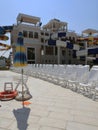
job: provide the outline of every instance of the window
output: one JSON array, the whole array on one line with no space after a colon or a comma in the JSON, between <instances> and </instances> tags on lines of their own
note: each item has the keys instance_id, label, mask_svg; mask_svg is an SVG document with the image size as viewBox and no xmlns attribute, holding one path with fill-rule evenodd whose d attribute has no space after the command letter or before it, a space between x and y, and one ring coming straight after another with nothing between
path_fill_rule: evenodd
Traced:
<instances>
[{"instance_id":1,"label":"window","mask_svg":"<svg viewBox=\"0 0 98 130\"><path fill-rule=\"evenodd\" d=\"M46 54L49 55L53 55L53 47L51 47L47 46L46 49Z\"/></svg>"},{"instance_id":2,"label":"window","mask_svg":"<svg viewBox=\"0 0 98 130\"><path fill-rule=\"evenodd\" d=\"M23 31L23 36L26 37L27 37L27 31Z\"/></svg>"},{"instance_id":3,"label":"window","mask_svg":"<svg viewBox=\"0 0 98 130\"><path fill-rule=\"evenodd\" d=\"M75 43L75 37L73 37L72 42Z\"/></svg>"},{"instance_id":4,"label":"window","mask_svg":"<svg viewBox=\"0 0 98 130\"><path fill-rule=\"evenodd\" d=\"M45 40L45 43L49 42L47 41L49 40Z\"/></svg>"},{"instance_id":5,"label":"window","mask_svg":"<svg viewBox=\"0 0 98 130\"><path fill-rule=\"evenodd\" d=\"M41 38L41 42L44 43L44 38Z\"/></svg>"},{"instance_id":6,"label":"window","mask_svg":"<svg viewBox=\"0 0 98 130\"><path fill-rule=\"evenodd\" d=\"M38 38L38 32L35 32L34 34L34 38Z\"/></svg>"},{"instance_id":7,"label":"window","mask_svg":"<svg viewBox=\"0 0 98 130\"><path fill-rule=\"evenodd\" d=\"M49 33L45 33L46 36L49 36Z\"/></svg>"},{"instance_id":8,"label":"window","mask_svg":"<svg viewBox=\"0 0 98 130\"><path fill-rule=\"evenodd\" d=\"M44 32L41 32L41 35L44 35Z\"/></svg>"},{"instance_id":9,"label":"window","mask_svg":"<svg viewBox=\"0 0 98 130\"><path fill-rule=\"evenodd\" d=\"M71 40L71 36L69 36L69 40Z\"/></svg>"},{"instance_id":10,"label":"window","mask_svg":"<svg viewBox=\"0 0 98 130\"><path fill-rule=\"evenodd\" d=\"M29 34L29 38L33 38L33 32L30 31Z\"/></svg>"}]
</instances>

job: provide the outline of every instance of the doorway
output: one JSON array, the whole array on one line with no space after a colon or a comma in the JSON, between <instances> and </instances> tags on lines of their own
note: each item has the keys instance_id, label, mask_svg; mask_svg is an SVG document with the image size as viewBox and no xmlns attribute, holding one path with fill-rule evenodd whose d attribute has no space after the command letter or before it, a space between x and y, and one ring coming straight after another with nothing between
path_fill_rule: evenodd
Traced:
<instances>
[{"instance_id":1,"label":"doorway","mask_svg":"<svg viewBox=\"0 0 98 130\"><path fill-rule=\"evenodd\" d=\"M35 48L28 47L27 50L27 60L28 64L35 64Z\"/></svg>"}]
</instances>

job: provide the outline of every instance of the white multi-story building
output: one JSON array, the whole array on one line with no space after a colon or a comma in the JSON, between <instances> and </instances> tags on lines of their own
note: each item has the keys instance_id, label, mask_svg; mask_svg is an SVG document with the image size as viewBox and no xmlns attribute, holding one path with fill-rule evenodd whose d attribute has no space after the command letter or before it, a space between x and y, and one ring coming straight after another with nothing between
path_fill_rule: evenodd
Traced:
<instances>
[{"instance_id":1,"label":"white multi-story building","mask_svg":"<svg viewBox=\"0 0 98 130\"><path fill-rule=\"evenodd\" d=\"M0 26L0 37L2 41L5 37L8 41L8 37L5 36L5 33L10 32L11 34L11 46L6 46L5 44L1 43L0 45L2 45L6 48L4 49L7 50L11 48L12 46L11 62L13 65L13 61L12 59L14 59L15 53L17 50L17 41L19 32L22 32L25 51L27 59L27 63L30 64L98 64L98 35L94 36L92 34L98 33L98 31L93 29L87 29L82 32L88 34L88 36L83 36L83 34L80 36L79 36L74 32L76 31L69 31L68 28L68 23L66 22L61 21L57 19L53 19L48 22L47 24L42 26L41 19L38 17L28 15L24 14L19 14L17 17L17 23L12 26Z\"/></svg>"},{"instance_id":2,"label":"white multi-story building","mask_svg":"<svg viewBox=\"0 0 98 130\"><path fill-rule=\"evenodd\" d=\"M61 45L61 41L70 41L74 44L77 37L76 33L72 31L70 32L68 32L68 24L57 19L53 19L49 21L46 25L42 26L41 25L41 20L39 17L31 16L24 14L19 14L17 17L17 21L16 25L13 25L13 29L11 32L11 43L13 50L13 56L15 53L16 46L18 35L18 33L21 32L23 33L25 50L27 51L25 51L27 58L27 63L30 64L36 63L57 64L62 64L67 63L67 64L71 63L75 63L77 62L76 57L74 59L73 53L73 49L69 48L65 48L67 47ZM63 44L65 44L64 42ZM60 43L60 47L59 45Z\"/></svg>"}]
</instances>

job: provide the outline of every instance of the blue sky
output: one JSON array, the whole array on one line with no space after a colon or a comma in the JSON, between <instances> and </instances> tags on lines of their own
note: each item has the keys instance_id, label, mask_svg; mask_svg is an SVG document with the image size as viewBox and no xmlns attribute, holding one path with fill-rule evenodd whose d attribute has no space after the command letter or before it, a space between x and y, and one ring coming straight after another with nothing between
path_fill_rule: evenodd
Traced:
<instances>
[{"instance_id":1,"label":"blue sky","mask_svg":"<svg viewBox=\"0 0 98 130\"><path fill-rule=\"evenodd\" d=\"M48 21L54 18L56 18L62 21L64 21L68 23L68 28L69 30L73 30L77 33L81 33L84 30L88 28L98 29L98 0L0 0L0 26L11 25L15 24L16 22L16 18L19 13L22 13L34 16L40 17L42 22L42 25L46 24Z\"/></svg>"}]
</instances>

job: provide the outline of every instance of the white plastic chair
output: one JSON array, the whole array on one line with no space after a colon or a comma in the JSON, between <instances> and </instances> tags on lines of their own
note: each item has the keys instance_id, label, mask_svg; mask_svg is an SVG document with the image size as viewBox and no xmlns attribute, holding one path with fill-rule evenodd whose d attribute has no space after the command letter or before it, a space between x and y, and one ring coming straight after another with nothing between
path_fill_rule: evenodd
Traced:
<instances>
[{"instance_id":1,"label":"white plastic chair","mask_svg":"<svg viewBox=\"0 0 98 130\"><path fill-rule=\"evenodd\" d=\"M64 73L59 79L59 80L61 83L60 82L61 86L62 86L67 88L68 86L68 80L74 78L75 76L75 65L67 65Z\"/></svg>"},{"instance_id":2,"label":"white plastic chair","mask_svg":"<svg viewBox=\"0 0 98 130\"><path fill-rule=\"evenodd\" d=\"M77 91L79 83L81 82L85 82L86 78L87 79L89 72L89 65L81 66L83 65L79 66L81 65L77 65L75 76L73 80L72 79L68 80L68 87L73 90L76 91Z\"/></svg>"},{"instance_id":3,"label":"white plastic chair","mask_svg":"<svg viewBox=\"0 0 98 130\"><path fill-rule=\"evenodd\" d=\"M91 94L91 90L95 88L95 82L97 81L98 77L98 69L92 68L89 73L89 75L87 81L84 83L79 83L78 93L79 92L83 93L82 94L90 96Z\"/></svg>"}]
</instances>

